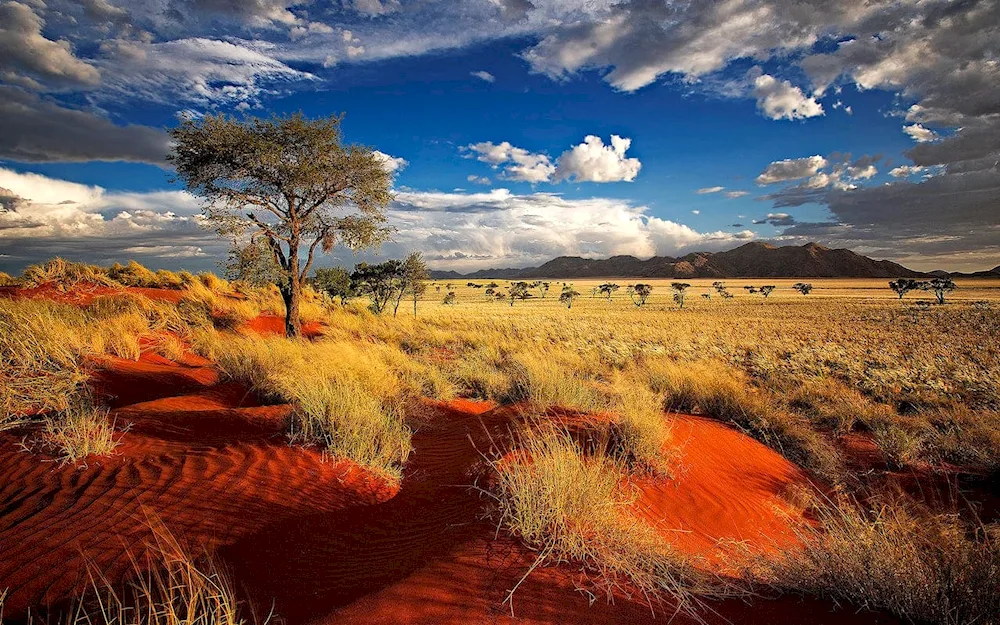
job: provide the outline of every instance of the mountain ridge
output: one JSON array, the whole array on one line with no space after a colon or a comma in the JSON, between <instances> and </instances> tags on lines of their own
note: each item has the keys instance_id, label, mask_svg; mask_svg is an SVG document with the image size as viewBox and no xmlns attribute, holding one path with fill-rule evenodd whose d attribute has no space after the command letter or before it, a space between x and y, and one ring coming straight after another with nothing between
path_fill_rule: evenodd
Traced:
<instances>
[{"instance_id":1,"label":"mountain ridge","mask_svg":"<svg viewBox=\"0 0 1000 625\"><path fill-rule=\"evenodd\" d=\"M721 252L693 252L680 257L659 256L643 259L628 255L619 255L604 259L593 259L574 256L559 256L537 267L492 269L485 269L465 274L453 271L431 271L433 279L508 279L637 278L734 278L745 277L804 278L837 277L852 278L874 278L927 277L932 274L912 270L892 261L875 260L846 249L831 249L813 242L800 246L777 246L759 242L750 242L733 249Z\"/></svg>"}]
</instances>

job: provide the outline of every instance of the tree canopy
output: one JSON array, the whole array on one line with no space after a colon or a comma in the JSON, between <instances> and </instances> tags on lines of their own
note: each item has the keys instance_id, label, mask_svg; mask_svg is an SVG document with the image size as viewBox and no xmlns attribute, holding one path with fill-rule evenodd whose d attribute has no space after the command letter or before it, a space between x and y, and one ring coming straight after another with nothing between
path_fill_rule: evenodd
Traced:
<instances>
[{"instance_id":1,"label":"tree canopy","mask_svg":"<svg viewBox=\"0 0 1000 625\"><path fill-rule=\"evenodd\" d=\"M204 198L203 214L208 224L222 236L231 238L235 249L267 250L265 257L248 258L255 263L265 260L275 274L274 281L281 290L286 307L286 333L291 336L300 335L299 305L301 286L312 267L317 250L329 253L338 243L354 250L376 247L391 236L383 211L392 199L390 174L371 148L342 144L339 115L312 120L298 114L282 117L237 119L220 114L186 119L170 132L175 145L169 159L187 190Z\"/></svg>"}]
</instances>

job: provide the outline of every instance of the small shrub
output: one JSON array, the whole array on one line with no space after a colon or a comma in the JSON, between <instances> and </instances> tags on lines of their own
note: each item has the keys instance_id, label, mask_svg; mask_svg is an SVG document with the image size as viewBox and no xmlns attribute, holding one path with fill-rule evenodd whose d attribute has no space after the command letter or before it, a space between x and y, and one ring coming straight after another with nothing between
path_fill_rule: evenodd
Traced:
<instances>
[{"instance_id":1,"label":"small shrub","mask_svg":"<svg viewBox=\"0 0 1000 625\"><path fill-rule=\"evenodd\" d=\"M675 550L649 525L629 509L636 494L623 484L624 468L614 460L604 456L585 458L581 449L567 433L535 433L521 437L520 444L523 456L497 460L491 463L496 475L496 495L500 523L539 554L535 565L560 562L578 563L589 575L595 587L611 598L616 590L638 589L648 601L673 600L678 611L693 614L700 605L695 595L713 592L706 576L693 567L691 562Z\"/></svg>"},{"instance_id":2,"label":"small shrub","mask_svg":"<svg viewBox=\"0 0 1000 625\"><path fill-rule=\"evenodd\" d=\"M91 456L110 456L120 443L120 437L116 433L114 425L108 418L109 412L106 408L96 407L86 400L78 402L65 412L46 418L39 442L44 449L53 453L64 463L75 463Z\"/></svg>"},{"instance_id":3,"label":"small shrub","mask_svg":"<svg viewBox=\"0 0 1000 625\"><path fill-rule=\"evenodd\" d=\"M68 261L60 258L56 258L41 264L31 265L23 272L21 280L23 286L31 288L40 286L44 284L53 284L63 291L68 290L80 283L86 283L107 286L118 286L118 283L111 279L101 267Z\"/></svg>"},{"instance_id":4,"label":"small shrub","mask_svg":"<svg viewBox=\"0 0 1000 625\"><path fill-rule=\"evenodd\" d=\"M876 503L865 509L850 500L837 503L824 503L815 509L818 526L806 525L799 528L804 549L784 551L777 563L765 565L777 586L835 598L862 609L888 610L908 622L948 625L965 625L973 623L995 623L1000 610L1000 532L996 526L969 528L955 516L933 514L925 509L903 503Z\"/></svg>"}]
</instances>

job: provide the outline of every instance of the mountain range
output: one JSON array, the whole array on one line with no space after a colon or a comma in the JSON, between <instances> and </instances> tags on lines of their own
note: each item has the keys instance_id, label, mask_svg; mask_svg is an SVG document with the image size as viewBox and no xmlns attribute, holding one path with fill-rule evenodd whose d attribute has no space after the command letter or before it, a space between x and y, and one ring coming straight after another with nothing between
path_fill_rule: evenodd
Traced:
<instances>
[{"instance_id":1,"label":"mountain range","mask_svg":"<svg viewBox=\"0 0 1000 625\"><path fill-rule=\"evenodd\" d=\"M922 273L890 261L875 260L846 249L831 249L815 243L798 246L776 246L759 242L751 242L724 252L694 252L681 257L657 256L644 260L626 254L605 259L590 259L573 256L558 257L537 267L486 269L464 274L453 271L431 271L433 279L514 279L641 278L730 278L743 277L808 278L813 277L872 278L929 277L947 272ZM1000 265L992 270L970 274L946 274L957 277L1000 277Z\"/></svg>"}]
</instances>

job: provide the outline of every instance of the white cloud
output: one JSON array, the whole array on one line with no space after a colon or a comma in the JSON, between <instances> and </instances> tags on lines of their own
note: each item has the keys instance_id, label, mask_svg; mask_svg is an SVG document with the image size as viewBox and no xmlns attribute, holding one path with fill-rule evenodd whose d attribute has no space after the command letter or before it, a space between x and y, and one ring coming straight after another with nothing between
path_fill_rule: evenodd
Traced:
<instances>
[{"instance_id":1,"label":"white cloud","mask_svg":"<svg viewBox=\"0 0 1000 625\"><path fill-rule=\"evenodd\" d=\"M611 145L605 145L600 137L589 134L582 143L567 150L560 155L554 164L546 153L533 153L517 147L506 141L497 144L488 141L465 146L462 150L474 154L477 160L488 164L495 169L503 168L503 179L533 183L548 182L557 182L569 180L576 182L613 182L634 180L641 167L639 159L625 157L632 140L611 134Z\"/></svg>"},{"instance_id":2,"label":"white cloud","mask_svg":"<svg viewBox=\"0 0 1000 625\"><path fill-rule=\"evenodd\" d=\"M737 190L735 191L729 191L725 193L725 197L732 199L740 198L749 194L749 192L741 190Z\"/></svg>"},{"instance_id":3,"label":"white cloud","mask_svg":"<svg viewBox=\"0 0 1000 625\"><path fill-rule=\"evenodd\" d=\"M711 187L701 188L695 191L696 194L712 194L717 193L724 190L724 186L715 186Z\"/></svg>"},{"instance_id":4,"label":"white cloud","mask_svg":"<svg viewBox=\"0 0 1000 625\"><path fill-rule=\"evenodd\" d=\"M407 160L399 157L394 157L378 150L374 150L373 154L383 165L383 166L389 173L394 175L400 170L404 168L409 164Z\"/></svg>"},{"instance_id":5,"label":"white cloud","mask_svg":"<svg viewBox=\"0 0 1000 625\"><path fill-rule=\"evenodd\" d=\"M699 232L686 225L648 215L648 208L625 200L606 198L572 199L549 193L514 194L505 188L479 193L400 192L390 211L390 222L399 229L396 242L384 250L387 255L397 255L406 250L420 249L432 266L471 270L489 267L534 265L560 255L603 257L619 254L643 256L683 254L690 251L725 249L753 235L749 232Z\"/></svg>"},{"instance_id":6,"label":"white cloud","mask_svg":"<svg viewBox=\"0 0 1000 625\"><path fill-rule=\"evenodd\" d=\"M478 78L486 82L491 83L495 82L495 76L487 71L482 70L478 71L469 72L471 76Z\"/></svg>"},{"instance_id":7,"label":"white cloud","mask_svg":"<svg viewBox=\"0 0 1000 625\"><path fill-rule=\"evenodd\" d=\"M915 141L919 143L931 142L937 140L939 137L935 132L919 124L912 124L903 127L903 131Z\"/></svg>"},{"instance_id":8,"label":"white cloud","mask_svg":"<svg viewBox=\"0 0 1000 625\"><path fill-rule=\"evenodd\" d=\"M503 164L503 177L508 180L534 183L549 182L557 170L548 156L542 153L532 153L522 148L518 148L506 141L496 144L488 141L469 145L465 149L478 155L477 160L487 163L497 170Z\"/></svg>"},{"instance_id":9,"label":"white cloud","mask_svg":"<svg viewBox=\"0 0 1000 625\"><path fill-rule=\"evenodd\" d=\"M28 4L14 1L0 2L0 79L28 86L39 86L32 77L51 81L57 84L71 84L91 86L100 83L100 75L96 68L75 56L70 43L65 40L53 41L41 34L45 23ZM43 3L39 8L46 9Z\"/></svg>"},{"instance_id":10,"label":"white cloud","mask_svg":"<svg viewBox=\"0 0 1000 625\"><path fill-rule=\"evenodd\" d=\"M766 185L805 178L816 175L821 169L827 166L828 162L826 158L818 155L794 159L786 159L770 163L767 167L756 179L757 184Z\"/></svg>"},{"instance_id":11,"label":"white cloud","mask_svg":"<svg viewBox=\"0 0 1000 625\"><path fill-rule=\"evenodd\" d=\"M248 47L245 42L192 38L155 43L136 42L105 48L108 55L100 62L107 95L124 99L137 99L165 104L176 104L180 101L200 104L256 102L268 87L285 82L316 80L311 74L293 69L268 54L267 45L255 49Z\"/></svg>"},{"instance_id":12,"label":"white cloud","mask_svg":"<svg viewBox=\"0 0 1000 625\"><path fill-rule=\"evenodd\" d=\"M401 7L399 0L351 0L351 5L357 12L370 17L380 16L385 15L399 11Z\"/></svg>"},{"instance_id":13,"label":"white cloud","mask_svg":"<svg viewBox=\"0 0 1000 625\"><path fill-rule=\"evenodd\" d=\"M824 111L822 105L812 97L807 97L800 88L794 86L788 81L780 81L767 74L762 74L755 77L753 81L752 95L756 99L758 108L765 116L775 120L782 119L792 120L808 118L823 115Z\"/></svg>"},{"instance_id":14,"label":"white cloud","mask_svg":"<svg viewBox=\"0 0 1000 625\"><path fill-rule=\"evenodd\" d=\"M589 134L582 143L563 153L557 160L555 180L565 180L599 182L633 181L641 169L640 159L626 157L626 153L631 144L631 139L621 137L617 135L611 135L611 145L605 145L600 137Z\"/></svg>"},{"instance_id":15,"label":"white cloud","mask_svg":"<svg viewBox=\"0 0 1000 625\"><path fill-rule=\"evenodd\" d=\"M5 203L14 210L0 211L0 250L12 258L27 263L59 255L96 261L105 259L120 260L132 253L141 253L152 258L188 258L204 254L204 248L214 248L217 256L225 245L200 226L200 200L183 191L160 191L147 193L109 192L100 187L80 184L31 173L21 173L0 167L0 188L7 190L2 194L17 200Z\"/></svg>"},{"instance_id":16,"label":"white cloud","mask_svg":"<svg viewBox=\"0 0 1000 625\"><path fill-rule=\"evenodd\" d=\"M475 184L486 185L490 185L491 181L489 177L474 175L467 175L467 181Z\"/></svg>"}]
</instances>

